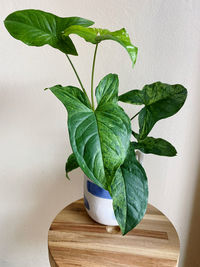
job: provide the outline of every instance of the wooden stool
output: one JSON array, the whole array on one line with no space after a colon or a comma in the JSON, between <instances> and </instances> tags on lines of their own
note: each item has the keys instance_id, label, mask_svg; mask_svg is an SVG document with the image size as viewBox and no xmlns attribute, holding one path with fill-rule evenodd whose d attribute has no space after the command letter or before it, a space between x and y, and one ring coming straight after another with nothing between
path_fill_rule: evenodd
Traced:
<instances>
[{"instance_id":1,"label":"wooden stool","mask_svg":"<svg viewBox=\"0 0 200 267\"><path fill-rule=\"evenodd\" d=\"M126 235L122 236L118 227L111 228L97 223L88 216L85 210L82 199L81 199L64 208L56 217L52 223L48 233L48 243L50 263L52 267L70 267L74 266L93 267L123 267L127 266L148 267L166 267L177 266L178 262L180 248L177 232L169 220L161 212L151 205L149 205L145 216L138 226Z\"/></svg>"}]
</instances>

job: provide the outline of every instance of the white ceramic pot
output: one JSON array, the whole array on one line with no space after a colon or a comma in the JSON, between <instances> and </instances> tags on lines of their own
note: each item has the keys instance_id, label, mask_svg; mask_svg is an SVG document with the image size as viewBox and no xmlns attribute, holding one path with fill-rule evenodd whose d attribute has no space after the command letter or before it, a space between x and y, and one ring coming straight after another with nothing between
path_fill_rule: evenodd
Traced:
<instances>
[{"instance_id":1,"label":"white ceramic pot","mask_svg":"<svg viewBox=\"0 0 200 267\"><path fill-rule=\"evenodd\" d=\"M84 175L84 204L87 212L90 217L97 222L101 224L107 225L111 225L113 226L118 225L117 221L115 217L112 204L113 202L109 192L104 189L103 189L95 184Z\"/></svg>"},{"instance_id":2,"label":"white ceramic pot","mask_svg":"<svg viewBox=\"0 0 200 267\"><path fill-rule=\"evenodd\" d=\"M108 191L105 190L95 184L84 175L84 204L87 212L90 217L97 222L101 224L113 226L119 225L115 217L112 203L113 203L112 199ZM137 157L140 163L141 163L143 154L139 152L136 152Z\"/></svg>"}]
</instances>

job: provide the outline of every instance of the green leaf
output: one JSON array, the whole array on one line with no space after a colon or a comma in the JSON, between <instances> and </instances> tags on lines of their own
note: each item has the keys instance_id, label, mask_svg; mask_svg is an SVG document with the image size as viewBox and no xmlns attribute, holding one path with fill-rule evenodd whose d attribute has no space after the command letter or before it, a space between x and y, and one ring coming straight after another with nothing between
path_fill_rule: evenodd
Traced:
<instances>
[{"instance_id":1,"label":"green leaf","mask_svg":"<svg viewBox=\"0 0 200 267\"><path fill-rule=\"evenodd\" d=\"M29 9L14 12L7 16L4 22L5 26L10 34L15 38L21 41L30 46L42 46L47 44L67 54L77 55L77 52L70 38L68 37L63 38L62 33L65 29L73 25L81 25L84 27L92 26L93 22L82 18L76 17L70 17L62 18L50 13L39 10Z\"/></svg>"},{"instance_id":2,"label":"green leaf","mask_svg":"<svg viewBox=\"0 0 200 267\"><path fill-rule=\"evenodd\" d=\"M101 104L110 102L117 103L118 95L118 87L119 83L117 78L114 78L117 76L112 74L108 74L104 79L102 79L96 89L95 93L98 105L101 106Z\"/></svg>"},{"instance_id":3,"label":"green leaf","mask_svg":"<svg viewBox=\"0 0 200 267\"><path fill-rule=\"evenodd\" d=\"M111 74L103 78L96 90L96 94L100 96L100 101L96 110L94 111L91 109L87 99L83 92L79 89L74 87L67 87L55 86L50 89L53 93L65 106L68 112L68 126L71 145L77 160L78 164L87 176L95 183L103 188L107 189L117 170L124 160L129 146L130 134L131 136L130 120L123 110L117 105L117 98L113 96L118 93L118 79L117 75ZM107 83L111 85L106 89L113 92L108 100L105 96L106 91L102 89L101 84L107 84Z\"/></svg>"},{"instance_id":4,"label":"green leaf","mask_svg":"<svg viewBox=\"0 0 200 267\"><path fill-rule=\"evenodd\" d=\"M137 53L137 48L131 42L129 36L125 29L123 28L119 30L112 32L106 29L94 28L85 28L81 26L77 25L75 25L68 28L64 31L64 36L68 36L71 34L76 34L81 37L85 39L85 41L95 44L97 44L104 40L112 40L117 42L123 46L127 51L131 59L133 65L133 67L136 61Z\"/></svg>"},{"instance_id":5,"label":"green leaf","mask_svg":"<svg viewBox=\"0 0 200 267\"><path fill-rule=\"evenodd\" d=\"M111 187L111 193L113 200L113 205L115 216L120 226L121 230L124 235L135 227L141 220L145 214L148 201L148 187L147 178L144 170L140 163L136 159L133 145L131 142L126 158L124 162L118 170L112 182Z\"/></svg>"},{"instance_id":6,"label":"green leaf","mask_svg":"<svg viewBox=\"0 0 200 267\"><path fill-rule=\"evenodd\" d=\"M179 84L171 85L159 82L156 83L145 85L141 91L137 90L133 90L127 93L120 96L119 100L127 103L136 104L144 104L145 106L139 113L139 124L140 130L139 129L140 139L144 139L152 129L156 122L160 120L171 116L178 112L183 105L186 99L187 95L187 90L183 86Z\"/></svg>"},{"instance_id":7,"label":"green leaf","mask_svg":"<svg viewBox=\"0 0 200 267\"><path fill-rule=\"evenodd\" d=\"M65 166L66 176L69 180L68 172L69 172L79 167L78 163L74 154L73 152L68 158L68 159Z\"/></svg>"},{"instance_id":8,"label":"green leaf","mask_svg":"<svg viewBox=\"0 0 200 267\"><path fill-rule=\"evenodd\" d=\"M132 134L135 138L135 139L139 140L139 134L133 131L132 130Z\"/></svg>"},{"instance_id":9,"label":"green leaf","mask_svg":"<svg viewBox=\"0 0 200 267\"><path fill-rule=\"evenodd\" d=\"M137 149L138 149L144 153L149 154L154 154L162 156L170 156L168 157L176 156L177 152L174 146L167 141L163 139L159 138L147 137L145 139L141 140L137 143L135 142L133 143L136 150Z\"/></svg>"},{"instance_id":10,"label":"green leaf","mask_svg":"<svg viewBox=\"0 0 200 267\"><path fill-rule=\"evenodd\" d=\"M125 93L119 96L119 101L132 104L139 105L143 105L144 103L144 94L142 90L132 90L130 91Z\"/></svg>"}]
</instances>

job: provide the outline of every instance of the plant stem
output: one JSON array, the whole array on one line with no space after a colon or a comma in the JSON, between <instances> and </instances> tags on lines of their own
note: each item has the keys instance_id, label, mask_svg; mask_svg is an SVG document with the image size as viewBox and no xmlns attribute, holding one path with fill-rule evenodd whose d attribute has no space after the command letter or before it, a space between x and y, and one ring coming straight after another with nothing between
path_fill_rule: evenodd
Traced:
<instances>
[{"instance_id":1,"label":"plant stem","mask_svg":"<svg viewBox=\"0 0 200 267\"><path fill-rule=\"evenodd\" d=\"M94 100L93 91L93 87L94 73L95 64L97 51L98 45L98 44L97 42L95 49L93 60L92 68L91 83L91 94L92 108L94 111Z\"/></svg>"},{"instance_id":2,"label":"plant stem","mask_svg":"<svg viewBox=\"0 0 200 267\"><path fill-rule=\"evenodd\" d=\"M79 76L71 60L67 54L66 55L71 65L71 67L72 67L77 78L82 89L85 94L86 92L81 81Z\"/></svg>"},{"instance_id":3,"label":"plant stem","mask_svg":"<svg viewBox=\"0 0 200 267\"><path fill-rule=\"evenodd\" d=\"M136 113L131 119L132 121L140 112L140 111Z\"/></svg>"},{"instance_id":4,"label":"plant stem","mask_svg":"<svg viewBox=\"0 0 200 267\"><path fill-rule=\"evenodd\" d=\"M91 106L92 108L92 106L89 99L86 91L85 88L84 88L79 76L70 58L66 53L66 56L69 61L72 68L73 69L76 76L82 89L82 90L86 96Z\"/></svg>"}]
</instances>

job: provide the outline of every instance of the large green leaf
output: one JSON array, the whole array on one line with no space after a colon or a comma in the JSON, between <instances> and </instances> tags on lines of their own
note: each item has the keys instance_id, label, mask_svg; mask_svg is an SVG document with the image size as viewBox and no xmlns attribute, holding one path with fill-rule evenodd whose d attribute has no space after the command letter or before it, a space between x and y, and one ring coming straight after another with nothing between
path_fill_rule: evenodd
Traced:
<instances>
[{"instance_id":1,"label":"large green leaf","mask_svg":"<svg viewBox=\"0 0 200 267\"><path fill-rule=\"evenodd\" d=\"M88 42L95 44L97 44L104 40L112 40L117 42L123 46L127 51L131 59L133 65L135 64L137 55L137 47L134 46L131 42L128 34L124 28L112 32L106 29L94 28L85 28L81 26L77 25L75 25L68 28L64 31L64 36L68 36L71 34L76 34L83 38Z\"/></svg>"},{"instance_id":2,"label":"large green leaf","mask_svg":"<svg viewBox=\"0 0 200 267\"><path fill-rule=\"evenodd\" d=\"M103 78L96 90L96 94L100 96L100 101L96 110L94 111L91 109L86 97L80 89L73 87L67 87L55 86L50 89L54 94L65 106L68 112L68 126L71 145L77 160L78 164L87 176L98 185L106 189L110 183L114 176L116 171L123 162L126 156L129 145L129 141L131 133L130 124L130 120L121 108L117 105L117 98L112 96L108 100L104 95L106 91L102 90L101 84L110 84L108 91L112 91L113 96L118 93L118 79L117 75L111 74Z\"/></svg>"},{"instance_id":3,"label":"large green leaf","mask_svg":"<svg viewBox=\"0 0 200 267\"><path fill-rule=\"evenodd\" d=\"M69 180L69 178L68 173L73 170L79 167L78 163L74 154L73 152L68 158L68 159L65 166L66 176Z\"/></svg>"},{"instance_id":4,"label":"large green leaf","mask_svg":"<svg viewBox=\"0 0 200 267\"><path fill-rule=\"evenodd\" d=\"M140 111L139 115L140 139L144 139L148 134L151 130L154 125L157 121L171 116L178 112L183 105L186 99L187 95L187 90L183 86L179 84L171 85L159 82L156 83L145 85L141 91L137 90L133 90L122 95L119 98L120 101L133 104L143 104L146 106Z\"/></svg>"},{"instance_id":5,"label":"large green leaf","mask_svg":"<svg viewBox=\"0 0 200 267\"><path fill-rule=\"evenodd\" d=\"M121 166L116 173L111 185L111 193L113 200L113 206L115 215L118 222L122 231L123 235L131 230L140 222L144 215L146 210L148 199L148 187L147 178L144 170L140 163L136 160L133 143L130 143L130 146L126 158L124 162Z\"/></svg>"},{"instance_id":6,"label":"large green leaf","mask_svg":"<svg viewBox=\"0 0 200 267\"><path fill-rule=\"evenodd\" d=\"M171 157L176 155L177 153L177 152L174 146L167 141L163 139L159 138L147 137L144 140L139 140L138 144L137 142L133 142L135 149L138 149L144 153L149 154L154 154L162 156L169 156Z\"/></svg>"},{"instance_id":7,"label":"large green leaf","mask_svg":"<svg viewBox=\"0 0 200 267\"><path fill-rule=\"evenodd\" d=\"M17 11L8 15L4 22L5 26L10 34L15 38L21 41L30 46L42 46L47 44L67 54L77 55L76 50L70 38L68 37L63 38L62 32L67 28L73 25L82 25L83 27L92 26L93 22L82 18L76 17L70 17L62 18L50 13L39 10L29 9L25 10Z\"/></svg>"}]
</instances>

